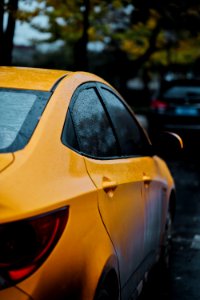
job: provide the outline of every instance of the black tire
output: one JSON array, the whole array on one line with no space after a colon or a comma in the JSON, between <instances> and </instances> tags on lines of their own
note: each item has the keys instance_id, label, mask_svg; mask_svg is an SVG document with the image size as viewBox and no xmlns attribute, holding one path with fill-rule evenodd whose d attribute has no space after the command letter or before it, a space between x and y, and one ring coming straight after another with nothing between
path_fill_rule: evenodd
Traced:
<instances>
[{"instance_id":1,"label":"black tire","mask_svg":"<svg viewBox=\"0 0 200 300\"><path fill-rule=\"evenodd\" d=\"M112 271L104 279L103 281L102 278L98 286L94 300L119 300L119 289L117 277Z\"/></svg>"},{"instance_id":2,"label":"black tire","mask_svg":"<svg viewBox=\"0 0 200 300\"><path fill-rule=\"evenodd\" d=\"M160 264L162 268L168 269L170 264L171 245L172 241L172 224L173 224L172 220L172 215L169 210L167 217L165 228L165 229L162 246L160 260Z\"/></svg>"},{"instance_id":3,"label":"black tire","mask_svg":"<svg viewBox=\"0 0 200 300\"><path fill-rule=\"evenodd\" d=\"M105 289L103 289L99 291L95 298L95 300L108 300L113 298L110 298L109 292Z\"/></svg>"}]
</instances>

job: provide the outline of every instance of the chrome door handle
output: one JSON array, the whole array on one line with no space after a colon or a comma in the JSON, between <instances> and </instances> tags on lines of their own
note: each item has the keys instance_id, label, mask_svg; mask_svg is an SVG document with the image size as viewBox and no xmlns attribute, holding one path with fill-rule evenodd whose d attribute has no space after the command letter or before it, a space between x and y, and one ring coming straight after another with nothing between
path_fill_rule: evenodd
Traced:
<instances>
[{"instance_id":1,"label":"chrome door handle","mask_svg":"<svg viewBox=\"0 0 200 300\"><path fill-rule=\"evenodd\" d=\"M150 184L152 180L151 177L147 176L148 175L143 175L143 180L146 187L148 187Z\"/></svg>"},{"instance_id":2,"label":"chrome door handle","mask_svg":"<svg viewBox=\"0 0 200 300\"><path fill-rule=\"evenodd\" d=\"M114 192L118 185L117 186L117 182L106 177L103 177L102 182L102 187L104 191L108 194L108 196L112 197L114 193Z\"/></svg>"}]
</instances>

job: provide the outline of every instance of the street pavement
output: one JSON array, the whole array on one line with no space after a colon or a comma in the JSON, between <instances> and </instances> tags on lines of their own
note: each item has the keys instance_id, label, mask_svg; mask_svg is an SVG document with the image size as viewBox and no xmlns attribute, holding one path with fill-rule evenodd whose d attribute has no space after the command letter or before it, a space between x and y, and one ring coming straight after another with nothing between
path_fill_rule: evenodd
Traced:
<instances>
[{"instance_id":1,"label":"street pavement","mask_svg":"<svg viewBox=\"0 0 200 300\"><path fill-rule=\"evenodd\" d=\"M171 163L171 168L175 178L177 189L177 199L176 216L174 225L172 257L170 277L170 300L200 300L200 163L198 160L198 154L191 151L190 155L182 161Z\"/></svg>"}]
</instances>

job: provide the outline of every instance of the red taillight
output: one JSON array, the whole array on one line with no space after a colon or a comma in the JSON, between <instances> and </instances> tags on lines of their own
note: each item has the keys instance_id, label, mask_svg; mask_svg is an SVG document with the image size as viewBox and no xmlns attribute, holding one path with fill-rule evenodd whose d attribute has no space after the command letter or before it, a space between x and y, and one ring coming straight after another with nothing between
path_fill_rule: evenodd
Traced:
<instances>
[{"instance_id":1,"label":"red taillight","mask_svg":"<svg viewBox=\"0 0 200 300\"><path fill-rule=\"evenodd\" d=\"M156 109L163 109L167 108L168 104L166 102L156 99L154 99L151 103L151 108Z\"/></svg>"},{"instance_id":2,"label":"red taillight","mask_svg":"<svg viewBox=\"0 0 200 300\"><path fill-rule=\"evenodd\" d=\"M68 216L68 206L55 211L32 218L22 220L3 224L0 225L0 289L1 289L20 281L24 279L35 271L44 261L53 249L61 236L67 222Z\"/></svg>"}]
</instances>

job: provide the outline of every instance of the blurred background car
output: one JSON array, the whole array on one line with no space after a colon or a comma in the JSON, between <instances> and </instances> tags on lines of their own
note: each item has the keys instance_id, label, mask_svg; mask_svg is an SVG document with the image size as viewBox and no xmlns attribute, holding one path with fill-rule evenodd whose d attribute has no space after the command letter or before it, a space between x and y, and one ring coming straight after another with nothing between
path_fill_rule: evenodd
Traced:
<instances>
[{"instance_id":1,"label":"blurred background car","mask_svg":"<svg viewBox=\"0 0 200 300\"><path fill-rule=\"evenodd\" d=\"M200 80L188 79L182 80L178 79L167 82L162 83L161 87L157 93L152 97L149 118L149 124L151 135L153 135L157 132L162 130L165 131L172 131L180 134L183 138L187 147L189 142L193 141L197 145L199 145L200 129Z\"/></svg>"}]
</instances>

